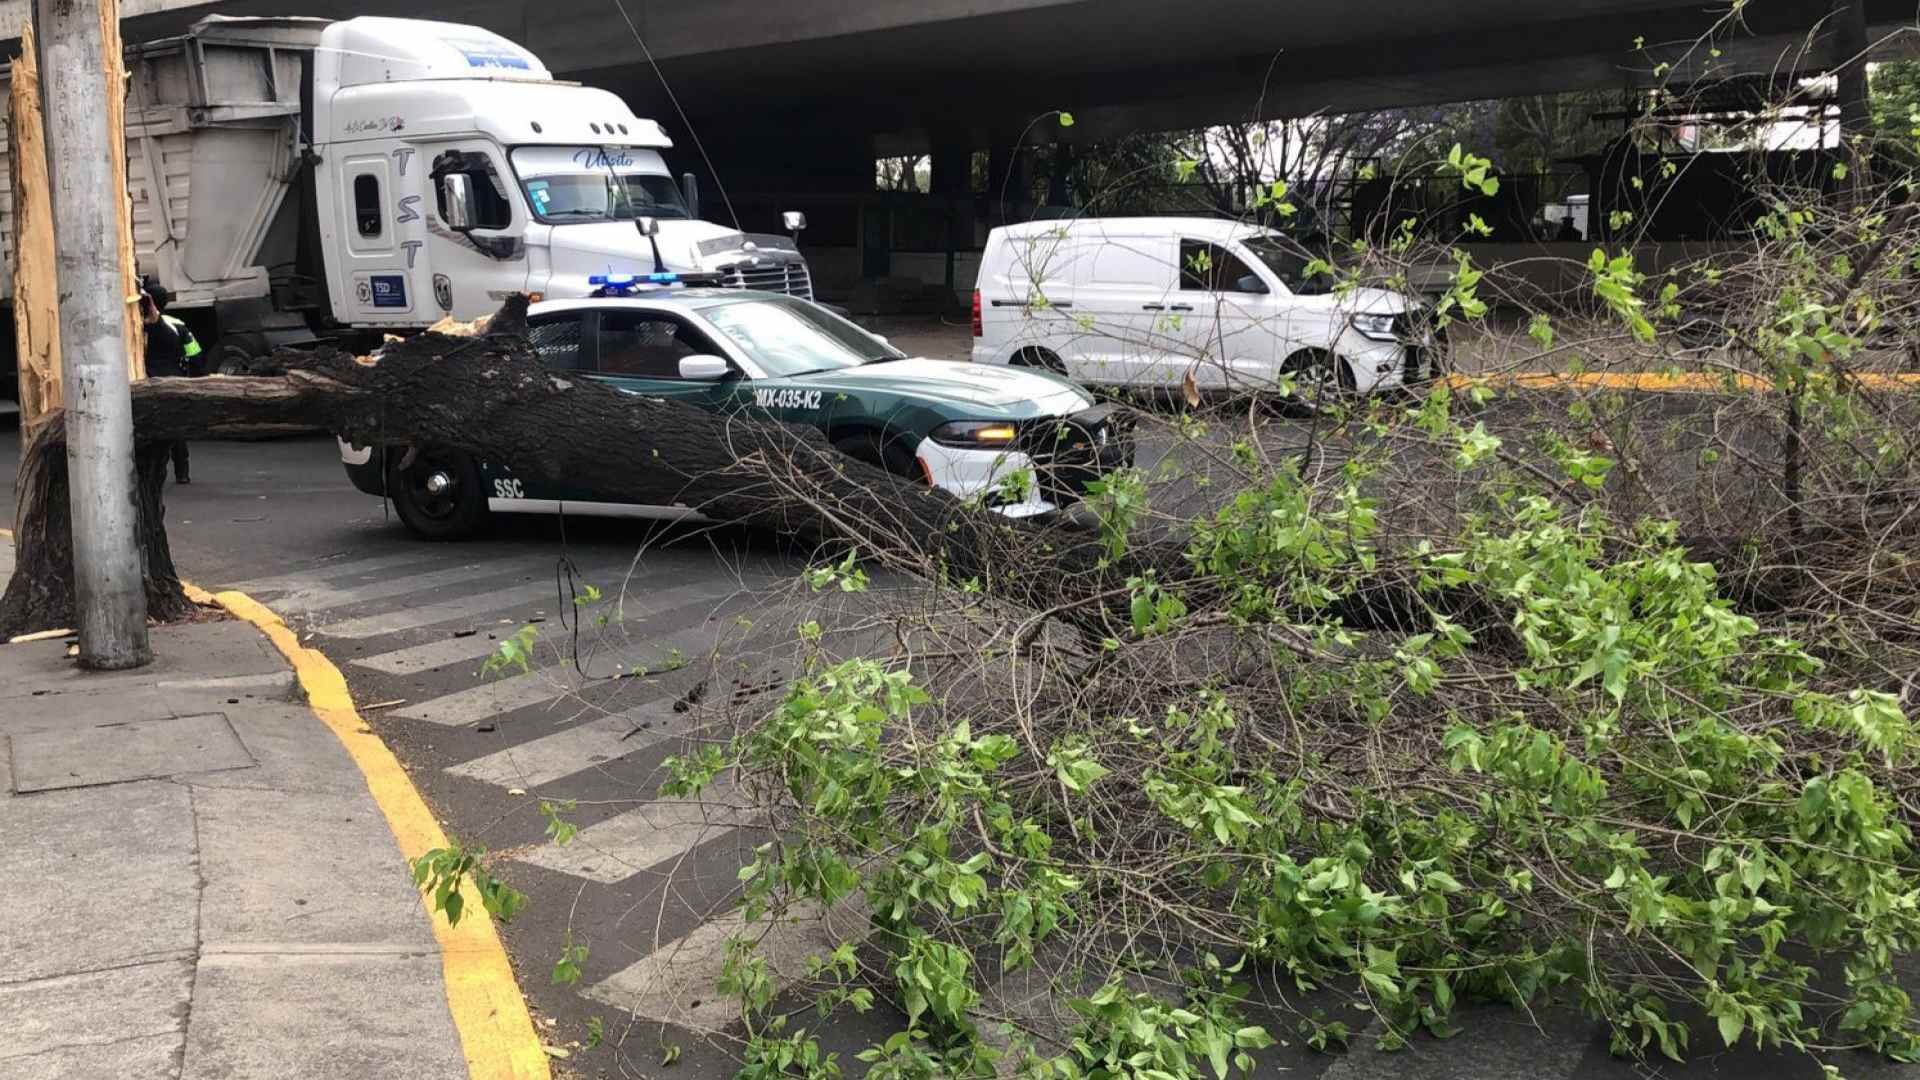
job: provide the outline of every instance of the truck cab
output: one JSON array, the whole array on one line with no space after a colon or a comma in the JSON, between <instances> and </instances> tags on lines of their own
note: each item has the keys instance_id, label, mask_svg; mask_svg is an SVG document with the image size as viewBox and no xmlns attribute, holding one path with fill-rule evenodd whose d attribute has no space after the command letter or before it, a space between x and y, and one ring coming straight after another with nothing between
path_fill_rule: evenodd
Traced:
<instances>
[{"instance_id":1,"label":"truck cab","mask_svg":"<svg viewBox=\"0 0 1920 1080\"><path fill-rule=\"evenodd\" d=\"M507 39L478 28L409 19L359 17L326 26L314 55L315 176L329 295L335 320L357 326L421 326L448 315L464 320L491 312L514 291L561 297L590 295L589 277L615 271L660 269L710 275L720 284L813 296L806 264L785 236L753 236L698 219L661 156L673 144L656 122L636 116L619 97L602 90L556 81L535 56ZM637 226L645 218L657 226L649 237Z\"/></svg>"},{"instance_id":2,"label":"truck cab","mask_svg":"<svg viewBox=\"0 0 1920 1080\"><path fill-rule=\"evenodd\" d=\"M592 275L669 270L723 288L768 290L811 299L813 282L795 241L805 219L786 214L787 235L750 233L700 220L696 191L675 184L663 155L673 144L657 122L636 116L614 93L555 79L535 55L506 38L478 27L414 19L207 16L182 35L128 47L127 181L138 269L173 294L173 306L229 370L276 347L327 338L349 342L488 314L515 291L560 298L589 296ZM0 118L10 86L10 65L0 64ZM0 236L11 230L11 205L0 199ZM0 298L10 298L12 275L0 272ZM8 170L5 139L0 139L0 177Z\"/></svg>"}]
</instances>

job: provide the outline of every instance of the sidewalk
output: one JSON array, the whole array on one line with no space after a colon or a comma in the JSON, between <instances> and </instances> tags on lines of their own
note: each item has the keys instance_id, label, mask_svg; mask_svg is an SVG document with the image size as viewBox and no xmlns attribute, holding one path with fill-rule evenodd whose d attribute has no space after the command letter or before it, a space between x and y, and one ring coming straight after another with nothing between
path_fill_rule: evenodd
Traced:
<instances>
[{"instance_id":1,"label":"sidewalk","mask_svg":"<svg viewBox=\"0 0 1920 1080\"><path fill-rule=\"evenodd\" d=\"M134 673L82 673L67 656L64 639L0 647L0 885L8 896L0 943L0 1078L468 1077L462 1034L450 1011L442 951L388 823L356 761L302 699L292 669L258 628L237 618L155 629L155 663ZM12 569L12 544L0 538L0 583Z\"/></svg>"}]
</instances>

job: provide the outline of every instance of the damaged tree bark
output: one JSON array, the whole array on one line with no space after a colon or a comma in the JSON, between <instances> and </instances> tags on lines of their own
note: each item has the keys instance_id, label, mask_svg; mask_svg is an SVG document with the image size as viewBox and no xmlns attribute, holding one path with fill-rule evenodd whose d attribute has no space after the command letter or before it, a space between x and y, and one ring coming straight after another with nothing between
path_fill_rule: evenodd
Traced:
<instances>
[{"instance_id":1,"label":"damaged tree bark","mask_svg":"<svg viewBox=\"0 0 1920 1080\"><path fill-rule=\"evenodd\" d=\"M163 447L174 439L242 438L298 423L333 431L360 445L430 445L512 464L516 472L639 503L686 504L713 518L761 526L809 543L872 540L876 531L906 543L872 544L911 572L960 580L989 571L991 553L1015 547L1050 554L1016 581L998 569L1000 591L1027 593L1041 609L1103 595L1115 579L1157 568L1163 582L1191 575L1176 546L1135 546L1126 567L1103 567L1098 539L1083 531L1014 521L848 458L816 433L742 416L715 415L681 403L644 398L541 368L525 337L525 300L514 297L479 336L459 337L430 332L388 346L372 359L333 350L283 350L264 363L272 376L144 381L133 388L135 428L142 461L141 531L149 606L156 618L177 618L189 609L171 561L163 525ZM0 605L0 636L71 624L72 602L71 532L67 521L62 418L54 417L28 448L21 467L17 570Z\"/></svg>"}]
</instances>

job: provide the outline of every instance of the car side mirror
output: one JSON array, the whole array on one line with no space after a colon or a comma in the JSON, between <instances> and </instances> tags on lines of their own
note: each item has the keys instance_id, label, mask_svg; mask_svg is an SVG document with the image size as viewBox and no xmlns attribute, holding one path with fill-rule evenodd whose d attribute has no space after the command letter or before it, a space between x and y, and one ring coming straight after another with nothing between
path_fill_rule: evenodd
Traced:
<instances>
[{"instance_id":1,"label":"car side mirror","mask_svg":"<svg viewBox=\"0 0 1920 1080\"><path fill-rule=\"evenodd\" d=\"M1257 275L1248 274L1239 278L1235 284L1236 291L1244 293L1263 294L1270 292L1265 284Z\"/></svg>"},{"instance_id":2,"label":"car side mirror","mask_svg":"<svg viewBox=\"0 0 1920 1080\"><path fill-rule=\"evenodd\" d=\"M807 218L803 211L787 211L782 213L783 227L791 233L796 233L807 228Z\"/></svg>"},{"instance_id":3,"label":"car side mirror","mask_svg":"<svg viewBox=\"0 0 1920 1080\"><path fill-rule=\"evenodd\" d=\"M707 354L697 354L683 357L678 361L679 374L682 379L693 381L716 381L726 378L732 369L723 357Z\"/></svg>"},{"instance_id":4,"label":"car side mirror","mask_svg":"<svg viewBox=\"0 0 1920 1080\"><path fill-rule=\"evenodd\" d=\"M640 234L646 237L655 237L659 232L659 226L657 218L650 216L642 216L636 219L636 225Z\"/></svg>"},{"instance_id":5,"label":"car side mirror","mask_svg":"<svg viewBox=\"0 0 1920 1080\"><path fill-rule=\"evenodd\" d=\"M449 228L457 232L465 232L474 228L478 215L477 203L469 175L462 172L444 174L440 179L441 202L444 208L444 217Z\"/></svg>"}]
</instances>

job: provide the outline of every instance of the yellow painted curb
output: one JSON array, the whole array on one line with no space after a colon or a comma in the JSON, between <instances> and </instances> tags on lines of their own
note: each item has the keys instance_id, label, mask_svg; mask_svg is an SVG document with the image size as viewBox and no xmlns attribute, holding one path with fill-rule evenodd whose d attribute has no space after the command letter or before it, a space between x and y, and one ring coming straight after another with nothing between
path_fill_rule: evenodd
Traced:
<instances>
[{"instance_id":1,"label":"yellow painted curb","mask_svg":"<svg viewBox=\"0 0 1920 1080\"><path fill-rule=\"evenodd\" d=\"M549 1080L550 1066L496 930L471 882L462 882L465 911L458 926L452 926L422 897L442 953L444 983L452 1017L459 1033L471 1080ZM385 816L403 857L411 861L449 842L393 752L360 718L341 672L319 651L302 646L279 616L241 591L213 593L182 583L195 603L214 603L263 632L291 663L313 712L333 732L362 771L370 791Z\"/></svg>"},{"instance_id":2,"label":"yellow painted curb","mask_svg":"<svg viewBox=\"0 0 1920 1080\"><path fill-rule=\"evenodd\" d=\"M471 882L461 882L465 911L458 927L448 925L423 894L422 899L442 954L445 991L467 1063L469 1080L550 1080L549 1063L497 932ZM312 711L333 732L360 769L405 858L410 862L431 850L448 846L447 838L395 756L358 714L342 674L320 651L303 647L277 614L240 591L213 593L183 580L184 594L197 605L217 605L260 630L291 663ZM0 527L0 540L13 541L13 531Z\"/></svg>"}]
</instances>

